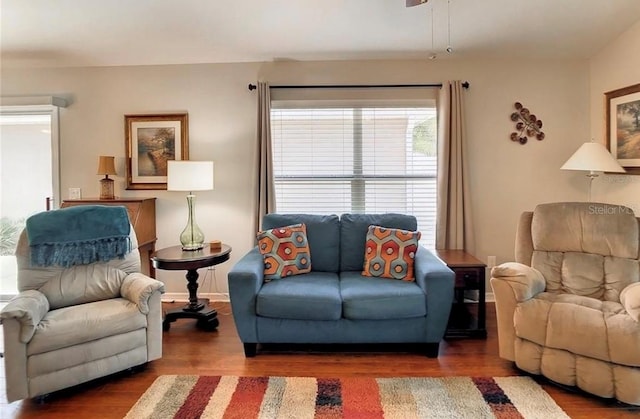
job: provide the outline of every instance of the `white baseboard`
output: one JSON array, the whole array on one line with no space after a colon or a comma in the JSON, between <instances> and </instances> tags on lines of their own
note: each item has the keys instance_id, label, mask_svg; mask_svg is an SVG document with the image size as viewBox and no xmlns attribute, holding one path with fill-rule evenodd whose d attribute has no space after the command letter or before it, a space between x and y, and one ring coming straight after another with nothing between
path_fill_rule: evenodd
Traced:
<instances>
[{"instance_id":1,"label":"white baseboard","mask_svg":"<svg viewBox=\"0 0 640 419\"><path fill-rule=\"evenodd\" d=\"M162 302L188 302L189 298L188 293L164 293L162 296ZM210 300L210 301L229 302L229 295L225 293L198 293L198 298L206 298Z\"/></svg>"}]
</instances>

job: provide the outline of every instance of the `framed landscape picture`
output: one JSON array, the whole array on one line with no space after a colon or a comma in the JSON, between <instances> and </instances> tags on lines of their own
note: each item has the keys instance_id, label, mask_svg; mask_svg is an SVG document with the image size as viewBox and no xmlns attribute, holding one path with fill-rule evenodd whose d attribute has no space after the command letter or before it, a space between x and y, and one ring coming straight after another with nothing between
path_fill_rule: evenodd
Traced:
<instances>
[{"instance_id":1,"label":"framed landscape picture","mask_svg":"<svg viewBox=\"0 0 640 419\"><path fill-rule=\"evenodd\" d=\"M613 157L617 159L618 163L630 174L640 174L640 84L630 86L605 93L606 103L606 133L607 145Z\"/></svg>"},{"instance_id":2,"label":"framed landscape picture","mask_svg":"<svg viewBox=\"0 0 640 419\"><path fill-rule=\"evenodd\" d=\"M127 181L127 190L166 189L167 185L167 160L188 160L188 113L177 113L175 114L137 115L125 115L125 137Z\"/></svg>"}]
</instances>

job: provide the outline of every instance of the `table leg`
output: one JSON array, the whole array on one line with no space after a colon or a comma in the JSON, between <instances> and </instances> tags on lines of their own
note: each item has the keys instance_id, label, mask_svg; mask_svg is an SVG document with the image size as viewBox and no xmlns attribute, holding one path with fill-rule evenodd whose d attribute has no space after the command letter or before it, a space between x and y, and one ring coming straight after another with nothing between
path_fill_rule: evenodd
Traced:
<instances>
[{"instance_id":1,"label":"table leg","mask_svg":"<svg viewBox=\"0 0 640 419\"><path fill-rule=\"evenodd\" d=\"M479 291L478 314L478 327L480 336L486 338L487 334L486 329L486 307L485 294L486 290L484 269L482 269L479 276L480 280L479 285Z\"/></svg>"},{"instance_id":2,"label":"table leg","mask_svg":"<svg viewBox=\"0 0 640 419\"><path fill-rule=\"evenodd\" d=\"M197 319L197 326L202 329L211 331L216 329L219 324L216 310L208 306L209 299L197 299L197 293L198 285L197 280L199 276L196 268L187 272L186 277L188 282L187 287L189 294L189 303L180 308L170 310L165 314L165 318L163 322L163 330L168 331L170 328L170 323L180 318L192 318Z\"/></svg>"},{"instance_id":3,"label":"table leg","mask_svg":"<svg viewBox=\"0 0 640 419\"><path fill-rule=\"evenodd\" d=\"M199 276L197 269L193 269L188 271L186 275L187 281L188 281L187 288L189 292L189 304L183 308L186 311L198 311L203 309L205 305L198 301L197 294L198 285L197 281Z\"/></svg>"}]
</instances>

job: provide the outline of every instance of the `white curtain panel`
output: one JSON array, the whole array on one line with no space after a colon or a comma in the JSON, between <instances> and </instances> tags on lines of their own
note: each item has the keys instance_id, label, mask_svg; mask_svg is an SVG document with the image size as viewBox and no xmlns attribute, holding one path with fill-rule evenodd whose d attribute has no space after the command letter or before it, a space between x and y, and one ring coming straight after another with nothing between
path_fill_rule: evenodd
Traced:
<instances>
[{"instance_id":1,"label":"white curtain panel","mask_svg":"<svg viewBox=\"0 0 640 419\"><path fill-rule=\"evenodd\" d=\"M464 121L463 85L461 81L447 81L443 83L438 102L438 198L436 228L436 249L460 249L473 252L474 244L470 202L467 141Z\"/></svg>"}]
</instances>

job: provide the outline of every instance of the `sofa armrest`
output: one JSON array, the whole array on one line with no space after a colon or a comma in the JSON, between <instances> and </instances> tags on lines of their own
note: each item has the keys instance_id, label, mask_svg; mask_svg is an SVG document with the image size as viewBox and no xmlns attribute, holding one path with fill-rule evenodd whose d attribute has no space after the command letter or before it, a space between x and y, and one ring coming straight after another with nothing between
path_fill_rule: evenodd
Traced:
<instances>
[{"instance_id":1,"label":"sofa armrest","mask_svg":"<svg viewBox=\"0 0 640 419\"><path fill-rule=\"evenodd\" d=\"M514 325L514 314L519 303L530 299L544 290L546 286L545 278L538 270L517 262L508 262L492 268L490 282L494 295L498 330L499 350L500 357L508 360L515 361L515 341L516 337Z\"/></svg>"},{"instance_id":2,"label":"sofa armrest","mask_svg":"<svg viewBox=\"0 0 640 419\"><path fill-rule=\"evenodd\" d=\"M256 246L237 262L228 273L228 284L230 300L235 323L241 340L246 343L257 343L256 314L256 297L264 281L264 259Z\"/></svg>"},{"instance_id":3,"label":"sofa armrest","mask_svg":"<svg viewBox=\"0 0 640 419\"><path fill-rule=\"evenodd\" d=\"M126 276L122 283L120 290L122 296L133 303L137 305L140 312L146 315L149 313L149 299L154 292L157 291L164 293L164 284L141 273L131 273Z\"/></svg>"},{"instance_id":4,"label":"sofa armrest","mask_svg":"<svg viewBox=\"0 0 640 419\"><path fill-rule=\"evenodd\" d=\"M544 291L546 286L546 282L543 275L536 269L520 263L514 262L508 262L492 268L491 273L492 279L506 281L511 288L517 302L522 302L531 299L536 295Z\"/></svg>"},{"instance_id":5,"label":"sofa armrest","mask_svg":"<svg viewBox=\"0 0 640 419\"><path fill-rule=\"evenodd\" d=\"M19 338L22 343L28 343L34 335L36 328L40 322L48 312L50 308L49 302L44 294L36 290L28 290L22 292L5 306L0 313L0 319L5 319L14 318L20 322L20 336Z\"/></svg>"},{"instance_id":6,"label":"sofa armrest","mask_svg":"<svg viewBox=\"0 0 640 419\"><path fill-rule=\"evenodd\" d=\"M620 301L626 310L629 314L636 322L640 322L640 282L636 282L625 287L622 291L620 295Z\"/></svg>"},{"instance_id":7,"label":"sofa armrest","mask_svg":"<svg viewBox=\"0 0 640 419\"><path fill-rule=\"evenodd\" d=\"M414 264L414 271L417 284L422 288L426 295L427 315L427 342L437 342L441 341L446 330L453 301L455 280L455 274L447 265L430 251L424 247L420 247L416 253Z\"/></svg>"}]
</instances>

